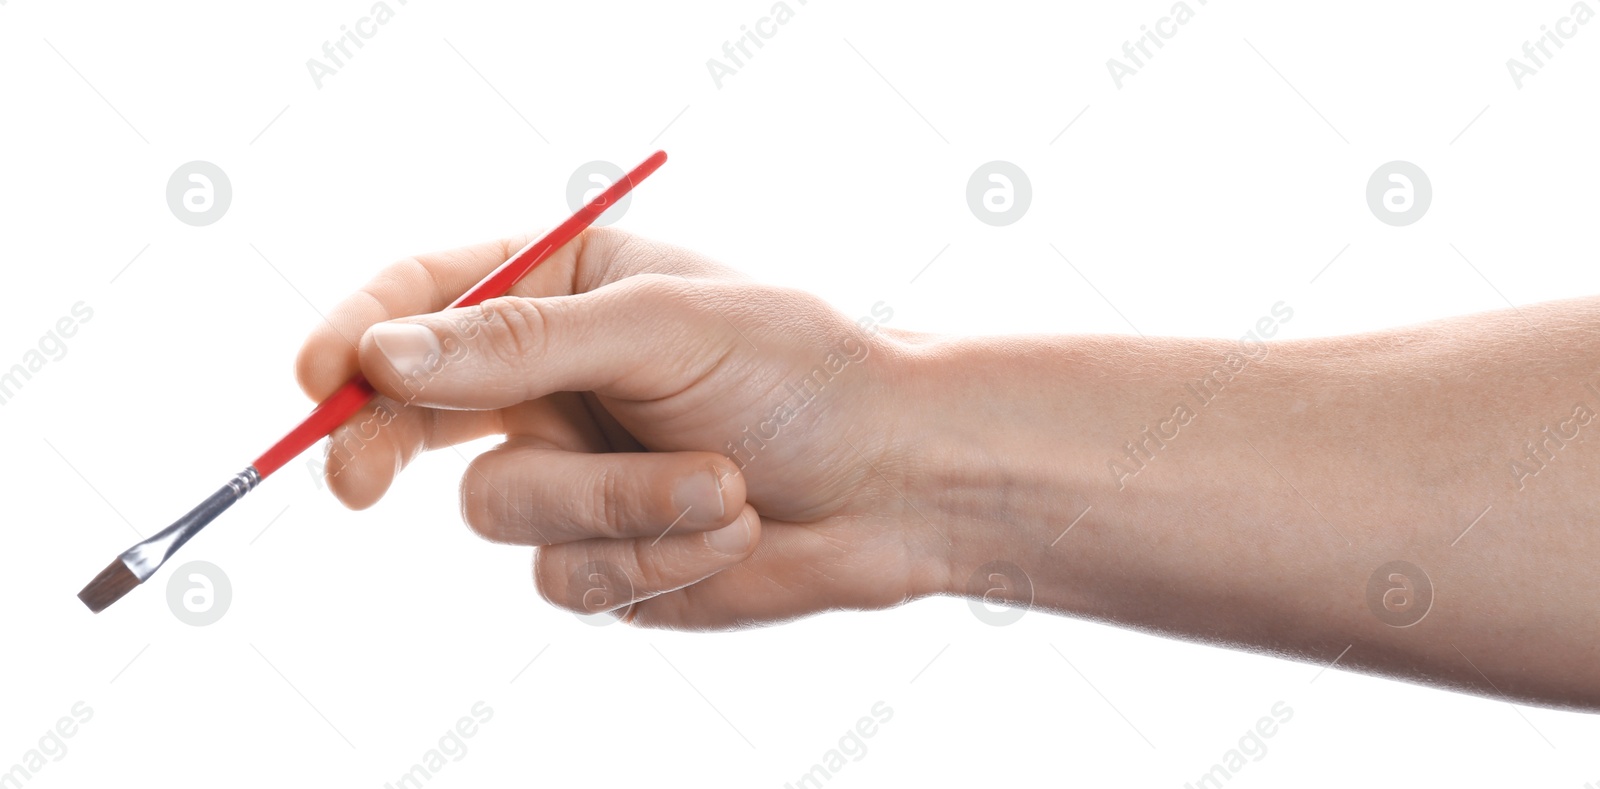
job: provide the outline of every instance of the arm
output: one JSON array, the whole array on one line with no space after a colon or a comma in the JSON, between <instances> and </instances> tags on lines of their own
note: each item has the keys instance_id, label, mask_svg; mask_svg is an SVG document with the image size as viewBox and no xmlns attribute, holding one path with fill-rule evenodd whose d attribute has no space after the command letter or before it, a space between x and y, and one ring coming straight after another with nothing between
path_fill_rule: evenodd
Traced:
<instances>
[{"instance_id":1,"label":"arm","mask_svg":"<svg viewBox=\"0 0 1600 789\"><path fill-rule=\"evenodd\" d=\"M1355 337L1275 343L1106 337L934 338L852 319L805 293L757 284L692 253L609 230L590 230L519 284L510 297L465 310L436 312L525 241L518 239L398 262L329 315L300 352L300 383L318 399L359 369L384 396L331 437L327 470L331 490L350 507L372 506L418 453L497 434L507 442L475 459L461 481L462 519L487 540L534 547L535 587L552 604L655 628L714 629L777 622L826 610L884 608L923 596L1031 587L1035 605L1131 627L1526 701L1600 709L1600 665L1594 640L1600 599L1600 535L1591 516L1600 469L1589 434L1600 433L1600 372L1586 354L1600 336L1600 300L1571 301ZM1292 317L1275 310L1260 332ZM1011 563L994 584L991 562Z\"/></svg>"},{"instance_id":2,"label":"arm","mask_svg":"<svg viewBox=\"0 0 1600 789\"><path fill-rule=\"evenodd\" d=\"M1551 705L1600 708L1600 457L1591 432L1600 435L1600 299L1582 299L1365 335L1270 344L1119 337L931 340L909 346L911 388L929 395L907 419L965 427L930 435L903 482L952 540L945 589L969 593L969 574L990 559L1010 559L1028 575L1037 603L1067 614L1328 664L1349 647L1338 666Z\"/></svg>"}]
</instances>

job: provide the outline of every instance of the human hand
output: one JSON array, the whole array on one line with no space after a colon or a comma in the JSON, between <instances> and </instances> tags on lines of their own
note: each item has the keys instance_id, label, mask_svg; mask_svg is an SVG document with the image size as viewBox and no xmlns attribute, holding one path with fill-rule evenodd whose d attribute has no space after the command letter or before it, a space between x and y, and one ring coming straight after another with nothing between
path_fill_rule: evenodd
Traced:
<instances>
[{"instance_id":1,"label":"human hand","mask_svg":"<svg viewBox=\"0 0 1600 789\"><path fill-rule=\"evenodd\" d=\"M352 509L372 506L419 453L497 434L507 441L472 462L461 483L463 519L482 536L496 542L536 546L535 577L539 593L559 606L586 613L612 609L626 621L657 627L716 628L781 620L832 608L882 608L942 590L944 538L914 514L891 477L906 468L898 436L914 433L889 405L909 395L897 385L908 359L903 346L876 330L889 311L855 322L808 293L757 284L684 250L608 230L592 228L521 280L508 296L472 308L437 312L528 241L513 239L399 261L337 307L311 334L298 356L297 375L306 394L320 401L359 370L381 395L331 437L326 473L335 496Z\"/></svg>"}]
</instances>

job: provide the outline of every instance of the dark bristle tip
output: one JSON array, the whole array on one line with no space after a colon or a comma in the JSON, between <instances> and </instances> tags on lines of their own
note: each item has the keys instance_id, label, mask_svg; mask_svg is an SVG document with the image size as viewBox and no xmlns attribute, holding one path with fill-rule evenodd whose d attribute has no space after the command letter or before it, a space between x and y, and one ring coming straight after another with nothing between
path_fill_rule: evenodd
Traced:
<instances>
[{"instance_id":1,"label":"dark bristle tip","mask_svg":"<svg viewBox=\"0 0 1600 789\"><path fill-rule=\"evenodd\" d=\"M77 596L93 613L99 613L123 597L141 582L119 557L98 574Z\"/></svg>"}]
</instances>

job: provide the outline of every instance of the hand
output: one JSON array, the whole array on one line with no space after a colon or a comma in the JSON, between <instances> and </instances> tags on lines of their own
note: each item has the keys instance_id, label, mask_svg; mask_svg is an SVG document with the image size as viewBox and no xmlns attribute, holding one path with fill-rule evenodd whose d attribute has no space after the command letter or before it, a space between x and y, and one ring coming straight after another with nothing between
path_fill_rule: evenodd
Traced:
<instances>
[{"instance_id":1,"label":"hand","mask_svg":"<svg viewBox=\"0 0 1600 789\"><path fill-rule=\"evenodd\" d=\"M507 441L472 462L460 486L466 524L491 541L538 547L534 563L537 588L551 603L588 614L607 609L636 624L676 628L716 628L786 619L831 608L885 608L941 589L945 540L909 511L890 475L905 468L895 436L907 433L889 405L910 395L895 384L908 360L904 347L877 330L888 310L856 322L806 293L756 284L693 254L610 230L591 229L538 267L507 296L473 308L438 311L529 241L520 238L409 259L392 265L333 311L298 354L297 375L306 394L319 401L360 369L381 396L332 436L326 473L333 492L350 508L368 508L382 497L403 467L420 453L500 433Z\"/></svg>"}]
</instances>

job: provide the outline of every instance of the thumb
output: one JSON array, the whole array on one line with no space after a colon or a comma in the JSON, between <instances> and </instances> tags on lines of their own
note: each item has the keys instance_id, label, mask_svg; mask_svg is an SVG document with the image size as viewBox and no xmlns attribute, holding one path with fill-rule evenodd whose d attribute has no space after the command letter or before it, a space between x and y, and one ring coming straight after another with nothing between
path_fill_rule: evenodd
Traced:
<instances>
[{"instance_id":1,"label":"thumb","mask_svg":"<svg viewBox=\"0 0 1600 789\"><path fill-rule=\"evenodd\" d=\"M372 325L361 339L359 354L362 372L378 391L403 403L449 409L498 409L561 391L592 391L619 399L648 400L676 394L709 372L726 354L736 338L733 327L709 310L696 282L664 275L639 275L582 294L543 298L506 297L487 301L479 305Z\"/></svg>"}]
</instances>

